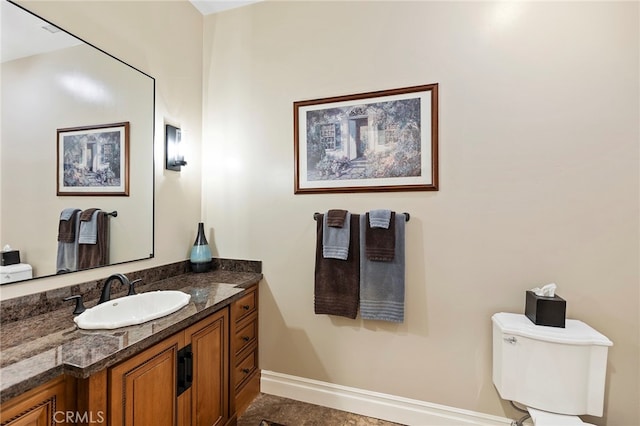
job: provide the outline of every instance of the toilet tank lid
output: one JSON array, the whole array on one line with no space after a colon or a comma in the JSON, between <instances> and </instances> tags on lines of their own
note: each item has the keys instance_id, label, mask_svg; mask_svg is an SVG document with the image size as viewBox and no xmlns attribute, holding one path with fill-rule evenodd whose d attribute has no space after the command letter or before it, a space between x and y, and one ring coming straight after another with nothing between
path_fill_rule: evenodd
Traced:
<instances>
[{"instance_id":1,"label":"toilet tank lid","mask_svg":"<svg viewBox=\"0 0 640 426\"><path fill-rule=\"evenodd\" d=\"M520 314L508 313L496 313L492 316L492 320L500 329L503 333L511 334L543 341L577 345L589 345L612 346L612 341L582 321L569 319L565 320L565 328L536 325L524 315Z\"/></svg>"}]
</instances>

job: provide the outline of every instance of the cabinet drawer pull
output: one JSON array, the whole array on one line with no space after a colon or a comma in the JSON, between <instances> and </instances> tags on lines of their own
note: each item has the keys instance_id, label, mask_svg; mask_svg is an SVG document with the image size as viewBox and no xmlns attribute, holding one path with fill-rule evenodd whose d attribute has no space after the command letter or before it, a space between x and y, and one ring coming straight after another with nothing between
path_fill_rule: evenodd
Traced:
<instances>
[{"instance_id":1,"label":"cabinet drawer pull","mask_svg":"<svg viewBox=\"0 0 640 426\"><path fill-rule=\"evenodd\" d=\"M245 374L249 374L249 373L251 370L247 368L243 368L241 371Z\"/></svg>"},{"instance_id":2,"label":"cabinet drawer pull","mask_svg":"<svg viewBox=\"0 0 640 426\"><path fill-rule=\"evenodd\" d=\"M251 337L247 336L242 336L241 339L242 340L245 342L249 342L247 341L251 340Z\"/></svg>"},{"instance_id":3,"label":"cabinet drawer pull","mask_svg":"<svg viewBox=\"0 0 640 426\"><path fill-rule=\"evenodd\" d=\"M252 307L249 305L241 305L241 308L244 310L248 310Z\"/></svg>"}]
</instances>

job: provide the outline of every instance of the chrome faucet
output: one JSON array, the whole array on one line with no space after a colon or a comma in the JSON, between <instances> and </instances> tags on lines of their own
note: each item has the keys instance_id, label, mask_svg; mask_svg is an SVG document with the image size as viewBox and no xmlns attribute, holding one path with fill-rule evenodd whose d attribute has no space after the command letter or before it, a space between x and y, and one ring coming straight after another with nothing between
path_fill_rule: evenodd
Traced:
<instances>
[{"instance_id":1,"label":"chrome faucet","mask_svg":"<svg viewBox=\"0 0 640 426\"><path fill-rule=\"evenodd\" d=\"M98 302L100 304L106 302L110 300L111 286L111 282L114 280L120 280L121 284L126 286L130 286L130 283L127 277L123 274L118 273L110 276L105 280L102 291L101 296Z\"/></svg>"}]
</instances>

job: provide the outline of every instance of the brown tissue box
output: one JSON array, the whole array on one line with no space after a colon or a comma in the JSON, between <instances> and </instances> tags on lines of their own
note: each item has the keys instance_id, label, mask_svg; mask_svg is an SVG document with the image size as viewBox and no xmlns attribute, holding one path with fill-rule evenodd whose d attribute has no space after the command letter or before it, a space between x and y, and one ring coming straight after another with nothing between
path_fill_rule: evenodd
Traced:
<instances>
[{"instance_id":1,"label":"brown tissue box","mask_svg":"<svg viewBox=\"0 0 640 426\"><path fill-rule=\"evenodd\" d=\"M4 251L0 252L1 256L1 263L0 261L1 266L7 266L21 263L20 258L20 252L17 250L12 250L8 251Z\"/></svg>"},{"instance_id":2,"label":"brown tissue box","mask_svg":"<svg viewBox=\"0 0 640 426\"><path fill-rule=\"evenodd\" d=\"M548 326L564 328L566 315L566 301L557 295L553 297L539 296L533 292L528 290L526 292L525 315L536 325Z\"/></svg>"}]
</instances>

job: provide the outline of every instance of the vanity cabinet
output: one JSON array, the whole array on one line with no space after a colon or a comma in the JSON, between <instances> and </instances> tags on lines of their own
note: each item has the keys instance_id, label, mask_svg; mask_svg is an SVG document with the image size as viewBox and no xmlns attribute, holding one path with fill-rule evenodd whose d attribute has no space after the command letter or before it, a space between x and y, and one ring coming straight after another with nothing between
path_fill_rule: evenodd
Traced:
<instances>
[{"instance_id":1,"label":"vanity cabinet","mask_svg":"<svg viewBox=\"0 0 640 426\"><path fill-rule=\"evenodd\" d=\"M111 425L141 426L224 425L229 418L228 390L228 309L225 308L108 370L108 410Z\"/></svg>"},{"instance_id":2,"label":"vanity cabinet","mask_svg":"<svg viewBox=\"0 0 640 426\"><path fill-rule=\"evenodd\" d=\"M231 305L231 391L236 414L240 416L251 402L259 394L260 384L260 371L258 367L258 286L253 286L246 294Z\"/></svg>"},{"instance_id":3,"label":"vanity cabinet","mask_svg":"<svg viewBox=\"0 0 640 426\"><path fill-rule=\"evenodd\" d=\"M62 375L3 404L0 413L0 425L5 426L35 426L72 425L76 424L75 395L75 379Z\"/></svg>"},{"instance_id":4,"label":"vanity cabinet","mask_svg":"<svg viewBox=\"0 0 640 426\"><path fill-rule=\"evenodd\" d=\"M234 293L235 301L145 349L136 349L134 344L124 349L130 356L116 364L93 372L86 379L62 375L3 403L0 409L0 426L47 425L76 425L107 424L113 426L197 426L206 425L231 426L236 424L237 418L259 393L260 373L258 366L258 283L238 294Z\"/></svg>"}]
</instances>

